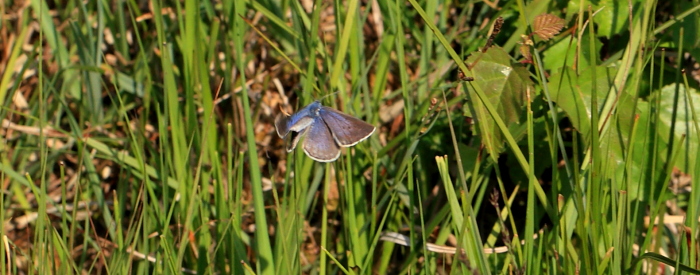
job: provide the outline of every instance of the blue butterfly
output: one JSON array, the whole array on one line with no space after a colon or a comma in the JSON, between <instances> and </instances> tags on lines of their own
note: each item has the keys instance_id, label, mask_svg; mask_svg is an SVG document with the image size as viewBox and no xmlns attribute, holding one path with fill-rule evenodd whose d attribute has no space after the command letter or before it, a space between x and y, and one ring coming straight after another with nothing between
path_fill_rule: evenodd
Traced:
<instances>
[{"instance_id":1,"label":"blue butterfly","mask_svg":"<svg viewBox=\"0 0 700 275\"><path fill-rule=\"evenodd\" d=\"M290 116L286 115L280 115L276 118L275 123L276 131L281 138L285 138L289 132L296 132L296 136L293 137L291 144L287 144L287 151L290 152L294 149L302 136L305 136L302 147L307 156L319 162L331 162L336 160L339 156L341 151L339 147L348 147L353 146L366 139L373 134L376 128L370 124L331 108L324 106L323 107L319 101L315 101Z\"/></svg>"}]
</instances>

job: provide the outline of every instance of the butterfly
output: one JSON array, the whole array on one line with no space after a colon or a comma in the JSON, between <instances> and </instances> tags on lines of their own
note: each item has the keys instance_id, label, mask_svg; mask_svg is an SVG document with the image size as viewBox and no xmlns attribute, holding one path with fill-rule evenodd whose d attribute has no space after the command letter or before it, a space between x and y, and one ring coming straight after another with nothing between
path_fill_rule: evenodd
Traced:
<instances>
[{"instance_id":1,"label":"butterfly","mask_svg":"<svg viewBox=\"0 0 700 275\"><path fill-rule=\"evenodd\" d=\"M277 133L280 138L284 138L291 132L297 133L292 139L291 143L287 145L287 151L290 152L295 148L301 137L305 137L302 147L307 156L314 160L321 162L331 162L336 160L340 155L340 148L353 146L366 139L374 133L376 129L373 125L329 107L323 106L319 101L315 101L291 115L279 115L275 120L275 125Z\"/></svg>"}]
</instances>

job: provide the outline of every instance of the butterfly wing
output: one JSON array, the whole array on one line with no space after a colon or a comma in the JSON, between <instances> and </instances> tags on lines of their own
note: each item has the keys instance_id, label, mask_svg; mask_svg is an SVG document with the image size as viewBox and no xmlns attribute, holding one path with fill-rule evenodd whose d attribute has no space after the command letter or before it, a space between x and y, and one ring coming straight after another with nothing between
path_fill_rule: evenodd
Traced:
<instances>
[{"instance_id":1,"label":"butterfly wing","mask_svg":"<svg viewBox=\"0 0 700 275\"><path fill-rule=\"evenodd\" d=\"M323 120L330 131L334 139L339 146L346 147L353 146L369 137L369 136L373 134L376 129L374 126L361 120L343 113L331 108L323 106L319 111L319 115Z\"/></svg>"},{"instance_id":2,"label":"butterfly wing","mask_svg":"<svg viewBox=\"0 0 700 275\"><path fill-rule=\"evenodd\" d=\"M291 138L291 142L289 141L285 141L286 145L286 151L289 152L290 152L295 149L295 148L300 140L300 139L304 137L306 133L305 133L308 128L307 128L297 132L292 132Z\"/></svg>"},{"instance_id":3,"label":"butterfly wing","mask_svg":"<svg viewBox=\"0 0 700 275\"><path fill-rule=\"evenodd\" d=\"M318 119L313 123L304 131L305 137L303 144L304 152L311 158L320 162L331 162L336 160L339 156L341 151L339 147L334 140L332 135L329 129L321 119Z\"/></svg>"},{"instance_id":4,"label":"butterfly wing","mask_svg":"<svg viewBox=\"0 0 700 275\"><path fill-rule=\"evenodd\" d=\"M289 120L290 116L282 115L284 114L279 114L276 118L274 123L276 131L279 137L282 138L286 137L290 130L289 124Z\"/></svg>"},{"instance_id":5,"label":"butterfly wing","mask_svg":"<svg viewBox=\"0 0 700 275\"><path fill-rule=\"evenodd\" d=\"M319 102L316 101L299 110L295 113L290 116L282 114L278 115L275 120L274 124L279 137L283 138L291 131L295 132L299 132L311 125L314 121L317 116L315 111L321 106Z\"/></svg>"},{"instance_id":6,"label":"butterfly wing","mask_svg":"<svg viewBox=\"0 0 700 275\"><path fill-rule=\"evenodd\" d=\"M309 116L299 116L295 114L291 116L279 115L275 120L275 127L278 134L283 139L290 131L299 132L306 128L314 122L314 118Z\"/></svg>"}]
</instances>

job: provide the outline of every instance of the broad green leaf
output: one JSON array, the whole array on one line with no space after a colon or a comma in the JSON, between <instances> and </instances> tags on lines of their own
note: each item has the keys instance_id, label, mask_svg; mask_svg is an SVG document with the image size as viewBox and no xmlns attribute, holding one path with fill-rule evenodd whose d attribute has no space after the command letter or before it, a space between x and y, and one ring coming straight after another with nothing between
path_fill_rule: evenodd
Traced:
<instances>
[{"instance_id":1,"label":"broad green leaf","mask_svg":"<svg viewBox=\"0 0 700 275\"><path fill-rule=\"evenodd\" d=\"M628 28L629 12L628 1L608 0L599 0L601 1L591 2L591 4L595 4L590 8L594 11L600 10L595 16L593 20L597 27L597 32L598 36L603 36L608 38L620 34ZM576 11L580 10L580 4L583 3L587 6L583 7L584 12L588 13L588 8L589 2L583 2L574 0L568 2L567 10L571 10ZM639 4L639 0L633 0L631 5L638 6Z\"/></svg>"},{"instance_id":2,"label":"broad green leaf","mask_svg":"<svg viewBox=\"0 0 700 275\"><path fill-rule=\"evenodd\" d=\"M481 87L489 100L497 110L498 114L510 130L510 134L522 133L514 136L515 141L523 137L522 131L515 131L524 119L524 108L526 88L531 85L528 73L523 67L512 63L510 56L499 47L492 47L485 53L478 52L470 56L466 62L474 66L475 84ZM490 154L495 157L504 150L503 133L497 128L493 119L478 99L475 92L469 90L469 112L475 119L482 142L486 147Z\"/></svg>"},{"instance_id":3,"label":"broad green leaf","mask_svg":"<svg viewBox=\"0 0 700 275\"><path fill-rule=\"evenodd\" d=\"M600 145L604 163L600 166L605 168L609 173L608 178L617 185L618 189L625 189L631 199L647 199L651 180L645 178L653 164L647 161L652 157L648 146L653 140L653 135L646 127L648 119L647 102L639 102L635 108L633 100L628 94L623 92L617 102L617 114L610 118L610 127L600 138ZM575 129L583 135L585 144L590 144L590 134L592 130L590 125L591 113L591 93L595 86L599 109L603 106L605 97L610 90L617 69L612 67L597 67L593 70L585 70L578 75L571 69L566 69L560 74L551 75L549 86L552 98L565 113ZM634 140L630 140L634 115L639 115L637 130ZM597 82L593 83L592 74L595 70ZM633 146L632 155L628 156L629 146ZM630 183L626 188L624 182ZM625 170L629 167L629 171Z\"/></svg>"},{"instance_id":4,"label":"broad green leaf","mask_svg":"<svg viewBox=\"0 0 700 275\"><path fill-rule=\"evenodd\" d=\"M586 68L590 67L589 60L590 62L589 39L582 40L580 44L580 49L581 57L577 59L578 51L577 47L579 46L578 40L575 38L571 38L567 37L566 39L561 39L542 53L543 59L543 64L545 69L553 73L560 72L564 67L575 68L573 67ZM595 49L599 52L602 44L598 43L600 41L596 41Z\"/></svg>"},{"instance_id":5,"label":"broad green leaf","mask_svg":"<svg viewBox=\"0 0 700 275\"><path fill-rule=\"evenodd\" d=\"M692 99L688 100L684 86L679 86L677 95L678 99L677 106L675 103L675 85L669 85L662 88L661 92L651 96L660 96L660 123L658 129L658 134L661 140L668 145L670 142L670 134L673 123L676 129L673 129L673 146L682 146L681 154L674 166L682 171L687 173L692 171L692 167L695 167L696 157L695 153L698 152L698 147L700 143L695 127L698 122L693 120L692 114L693 110L696 114L700 113L700 95L697 90L691 89L689 93ZM661 156L666 156L668 150L673 150L667 146L663 146L664 149ZM675 121L673 119L673 109L677 110ZM685 135L685 140L680 144L681 137ZM692 100L693 105L690 104Z\"/></svg>"},{"instance_id":6,"label":"broad green leaf","mask_svg":"<svg viewBox=\"0 0 700 275\"><path fill-rule=\"evenodd\" d=\"M695 59L700 59L700 32L700 19L698 16L697 12L693 12L672 26L672 32L668 35L672 38L669 46L676 48L680 51L680 46L677 42L682 41L675 38L683 37L682 51L690 53ZM678 3L683 11L691 9L697 5L696 3L682 1Z\"/></svg>"},{"instance_id":7,"label":"broad green leaf","mask_svg":"<svg viewBox=\"0 0 700 275\"><path fill-rule=\"evenodd\" d=\"M647 201L657 199L648 197L652 188L660 188L652 184L660 179L648 178L651 169L656 169L657 175L662 175L663 164L670 160L667 157L670 151L675 150L671 146L670 137L673 136L673 147L681 146L681 154L673 166L684 172L690 173L695 164L696 158L694 154L698 151L699 142L698 135L695 129L696 122L692 121L691 107L697 112L700 108L700 94L694 89L690 91L694 106L690 105L683 87L678 88L678 105L674 104L675 85L669 85L652 95L650 101L655 101L660 96L659 120L655 125L655 129L646 128L649 123L648 102L642 101L638 102L636 110L633 110L632 98L625 93L622 94L617 107L617 119L612 121L610 129L601 139L601 150L606 154L604 166L613 168L614 174L612 181L618 184L618 188L623 188L623 183L628 182L625 189L631 199L637 199ZM634 115L638 115L636 133L633 140L631 140L632 123ZM654 166L651 162L653 150L655 149L661 165ZM652 148L653 140L656 135L659 143L657 148ZM673 109L677 109L676 117L674 123L673 114ZM630 146L632 146L632 155L628 155ZM670 127L675 124L672 136ZM685 134L685 138L681 144L681 139Z\"/></svg>"},{"instance_id":8,"label":"broad green leaf","mask_svg":"<svg viewBox=\"0 0 700 275\"><path fill-rule=\"evenodd\" d=\"M647 102L640 101L635 110L632 98L626 93L622 93L617 105L617 116L610 121L611 125L606 133L600 137L600 145L604 163L600 166L608 170L610 181L616 184L618 190L626 190L629 198L633 200L637 199L647 201L650 188L653 188L652 181L646 178L650 173L645 173L652 169L653 164L649 161L652 157L650 147L653 142L653 133L646 127L649 118ZM634 115L638 115L636 133L633 140L631 140ZM631 156L628 149L632 145Z\"/></svg>"},{"instance_id":9,"label":"broad green leaf","mask_svg":"<svg viewBox=\"0 0 700 275\"><path fill-rule=\"evenodd\" d=\"M598 104L599 108L603 106L604 99L609 91L617 69L610 67L595 67L594 70L588 69L581 72L581 75L577 75L575 71L569 68L565 68L562 72L553 74L550 78L549 89L551 93L552 99L567 115L575 129L584 135L587 141L590 135L591 103L591 98L592 88L595 87L598 100ZM596 73L596 83L593 83L592 73Z\"/></svg>"}]
</instances>

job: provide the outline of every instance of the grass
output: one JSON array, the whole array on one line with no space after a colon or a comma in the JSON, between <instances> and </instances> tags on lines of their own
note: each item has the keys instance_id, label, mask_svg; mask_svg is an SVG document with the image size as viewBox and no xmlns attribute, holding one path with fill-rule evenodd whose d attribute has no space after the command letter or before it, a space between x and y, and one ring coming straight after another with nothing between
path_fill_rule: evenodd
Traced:
<instances>
[{"instance_id":1,"label":"grass","mask_svg":"<svg viewBox=\"0 0 700 275\"><path fill-rule=\"evenodd\" d=\"M4 101L0 168L3 232L0 248L0 270L4 274L630 274L700 273L698 241L700 142L697 52L699 2L689 1L679 3L592 1L293 1L39 1L2 3L0 25L0 99ZM314 100L360 118L378 127L372 137L344 151L336 162L318 163L306 156L300 148L288 153L273 127L276 115L295 112Z\"/></svg>"}]
</instances>

